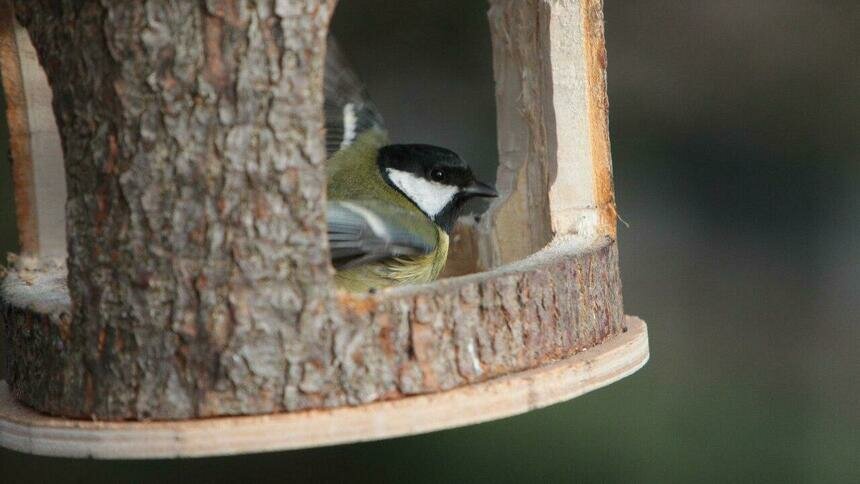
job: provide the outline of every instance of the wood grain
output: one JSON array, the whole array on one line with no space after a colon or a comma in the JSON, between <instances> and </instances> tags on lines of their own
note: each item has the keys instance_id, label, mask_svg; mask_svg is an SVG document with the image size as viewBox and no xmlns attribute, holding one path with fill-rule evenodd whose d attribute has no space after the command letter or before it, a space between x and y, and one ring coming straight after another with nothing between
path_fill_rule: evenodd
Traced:
<instances>
[{"instance_id":1,"label":"wood grain","mask_svg":"<svg viewBox=\"0 0 860 484\"><path fill-rule=\"evenodd\" d=\"M582 0L583 38L587 78L587 95L590 156L592 166L594 193L594 204L598 212L597 232L614 238L616 234L618 215L616 210L614 191L612 180L612 164L608 121L609 113L609 104L607 90L607 58L604 33L603 0Z\"/></svg>"},{"instance_id":2,"label":"wood grain","mask_svg":"<svg viewBox=\"0 0 860 484\"><path fill-rule=\"evenodd\" d=\"M38 226L33 175L33 164L30 150L29 127L26 110L27 104L15 29L16 25L12 6L9 0L0 0L0 64L6 107L6 115L9 134L9 146L11 158L16 219L20 246L23 253L38 254Z\"/></svg>"},{"instance_id":3,"label":"wood grain","mask_svg":"<svg viewBox=\"0 0 860 484\"><path fill-rule=\"evenodd\" d=\"M556 236L573 236L585 245L606 236L615 238L616 224L607 116L605 56L603 33L602 2L598 0L491 0L489 14L496 86L499 163L497 183L501 196L483 217L479 226L481 246L479 267L485 270L526 256L540 249Z\"/></svg>"},{"instance_id":4,"label":"wood grain","mask_svg":"<svg viewBox=\"0 0 860 484\"><path fill-rule=\"evenodd\" d=\"M645 364L649 357L646 325L637 318L628 316L624 322L626 331L609 339L601 345L555 363L449 391L351 407L261 416L229 417L173 422L99 422L53 418L39 414L23 406L12 398L5 384L0 383L0 446L22 452L59 457L89 457L103 459L124 459L196 457L294 449L366 441L422 433L508 417L570 399L610 384L632 373Z\"/></svg>"},{"instance_id":5,"label":"wood grain","mask_svg":"<svg viewBox=\"0 0 860 484\"><path fill-rule=\"evenodd\" d=\"M6 103L6 114L9 132L17 226L21 249L24 254L52 257L66 257L65 206L66 200L66 184L62 150L52 108L52 94L26 30L15 19L10 0L0 0L0 66Z\"/></svg>"}]
</instances>

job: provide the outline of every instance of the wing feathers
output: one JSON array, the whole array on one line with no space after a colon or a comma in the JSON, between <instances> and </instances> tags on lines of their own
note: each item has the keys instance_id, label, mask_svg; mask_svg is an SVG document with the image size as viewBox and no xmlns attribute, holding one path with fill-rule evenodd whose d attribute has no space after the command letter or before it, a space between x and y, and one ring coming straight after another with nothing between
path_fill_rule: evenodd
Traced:
<instances>
[{"instance_id":1,"label":"wing feathers","mask_svg":"<svg viewBox=\"0 0 860 484\"><path fill-rule=\"evenodd\" d=\"M324 109L326 133L326 147L328 156L350 145L358 135L370 129L383 127L383 121L369 97L365 88L347 61L334 38L330 34L327 41L327 50L324 75Z\"/></svg>"},{"instance_id":2,"label":"wing feathers","mask_svg":"<svg viewBox=\"0 0 860 484\"><path fill-rule=\"evenodd\" d=\"M430 253L436 248L435 232L422 214L413 214L402 208L377 201L367 200L363 201L330 201L327 206L328 234L333 265L338 269L342 269L393 257L412 256Z\"/></svg>"}]
</instances>

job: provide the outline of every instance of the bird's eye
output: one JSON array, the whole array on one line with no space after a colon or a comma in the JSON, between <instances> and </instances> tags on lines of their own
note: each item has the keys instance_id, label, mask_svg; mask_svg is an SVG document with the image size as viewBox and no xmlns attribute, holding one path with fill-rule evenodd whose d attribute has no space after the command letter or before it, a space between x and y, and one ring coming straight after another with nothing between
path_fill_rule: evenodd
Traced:
<instances>
[{"instance_id":1,"label":"bird's eye","mask_svg":"<svg viewBox=\"0 0 860 484\"><path fill-rule=\"evenodd\" d=\"M432 180L437 181L442 181L445 177L443 170L436 168L438 169L433 169L430 174Z\"/></svg>"}]
</instances>

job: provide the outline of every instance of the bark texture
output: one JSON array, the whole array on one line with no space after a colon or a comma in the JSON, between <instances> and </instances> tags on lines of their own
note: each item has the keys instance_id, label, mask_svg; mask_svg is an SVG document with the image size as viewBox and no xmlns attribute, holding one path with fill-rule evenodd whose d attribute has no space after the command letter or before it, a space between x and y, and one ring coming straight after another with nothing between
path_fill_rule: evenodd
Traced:
<instances>
[{"instance_id":1,"label":"bark texture","mask_svg":"<svg viewBox=\"0 0 860 484\"><path fill-rule=\"evenodd\" d=\"M616 244L607 240L603 245L583 250L564 243L541 252L524 261L495 271L440 281L433 285L399 290L376 297L358 298L342 295L341 304L346 324L340 325L335 335L335 353L340 363L345 392L349 403L361 403L383 398L445 390L549 363L601 343L608 336L621 331L624 318Z\"/></svg>"},{"instance_id":2,"label":"bark texture","mask_svg":"<svg viewBox=\"0 0 860 484\"><path fill-rule=\"evenodd\" d=\"M331 369L331 275L325 242L322 113L322 70L326 33L333 2L292 0L253 3L240 1L175 2L161 1L134 2L29 0L15 2L19 20L29 30L54 91L54 104L68 175L67 223L69 231L68 281L72 300L68 338L56 366L31 382L38 385L15 393L45 411L80 416L96 415L107 418L187 417L200 414L280 411L305 367ZM299 408L309 404L297 396L288 406ZM323 371L317 378L330 381L334 376Z\"/></svg>"},{"instance_id":3,"label":"bark texture","mask_svg":"<svg viewBox=\"0 0 860 484\"><path fill-rule=\"evenodd\" d=\"M285 362L285 385L275 410L292 410L364 403L449 389L550 363L601 343L607 337L623 330L623 315L616 243L608 241L603 245L584 249L563 242L517 264L499 270L365 296L341 294L330 341L331 363L328 367L309 357L300 363ZM17 399L43 411L79 417L78 406L58 407L56 400L59 380L55 370L69 365L65 348L75 344L69 305L37 306L34 301L63 301L66 289L50 284L62 278L55 265L44 267L11 269L0 290L5 306L9 382ZM215 387L205 388L204 397L192 401L182 388L162 388L164 396L187 403L180 413L161 412L148 417L170 419L185 415L208 416L263 412L234 404L245 383L255 381L252 374L229 380L233 393ZM228 347L223 357L243 358L249 367L267 362L265 352L234 355ZM91 412L91 416L104 419L120 418L117 414ZM300 338L278 341L287 348L301 343ZM104 354L119 353L123 348L106 348ZM291 328L290 321L282 321L281 326Z\"/></svg>"},{"instance_id":4,"label":"bark texture","mask_svg":"<svg viewBox=\"0 0 860 484\"><path fill-rule=\"evenodd\" d=\"M155 1L130 2L37 0L16 3L19 19L29 30L52 85L68 180L69 274L62 265L15 267L4 277L0 293L6 325L10 390L17 399L44 412L73 417L105 419L166 419L277 412L363 403L449 389L552 362L597 344L622 329L623 316L616 246L612 237L578 238L576 231L557 229L571 215L551 190L562 176L592 180L596 176L587 151L584 159L559 157L556 118L565 113L552 72L573 66L545 58L544 45L532 37L548 21L576 20L577 29L563 48L583 47L582 3L493 0L496 60L511 67L498 70L501 139L513 139L501 149L506 190L517 200L488 243L511 244L523 228L533 224L526 246L499 245L504 260L531 255L556 236L551 245L525 260L494 271L366 296L334 295L325 236L322 119L322 72L326 31L333 2L300 0L175 2ZM569 134L587 148L594 132L586 123L584 131ZM568 94L588 93L589 80ZM584 52L577 68L587 69Z\"/></svg>"}]
</instances>

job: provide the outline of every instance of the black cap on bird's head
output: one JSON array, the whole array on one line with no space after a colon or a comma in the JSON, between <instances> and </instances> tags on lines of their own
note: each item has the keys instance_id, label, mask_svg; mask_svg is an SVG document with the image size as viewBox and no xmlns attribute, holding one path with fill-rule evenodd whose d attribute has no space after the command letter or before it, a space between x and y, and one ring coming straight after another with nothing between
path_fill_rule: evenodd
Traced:
<instances>
[{"instance_id":1,"label":"black cap on bird's head","mask_svg":"<svg viewBox=\"0 0 860 484\"><path fill-rule=\"evenodd\" d=\"M476 179L470 167L453 151L436 146L419 144L396 144L382 147L379 152L378 164L384 179L393 187L404 195L431 219L443 228L446 232L450 232L465 202L476 197L497 197L497 192L493 187Z\"/></svg>"}]
</instances>

